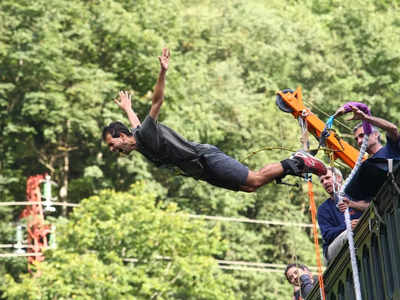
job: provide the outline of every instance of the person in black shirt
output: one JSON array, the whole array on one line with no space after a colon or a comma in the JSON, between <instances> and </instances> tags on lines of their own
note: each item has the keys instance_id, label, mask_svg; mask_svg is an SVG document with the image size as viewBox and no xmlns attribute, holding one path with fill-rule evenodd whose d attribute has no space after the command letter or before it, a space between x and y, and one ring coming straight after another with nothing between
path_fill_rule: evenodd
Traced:
<instances>
[{"instance_id":1,"label":"person in black shirt","mask_svg":"<svg viewBox=\"0 0 400 300\"><path fill-rule=\"evenodd\" d=\"M111 151L128 154L135 150L142 154L157 166L168 165L178 167L186 175L204 181L216 186L236 191L254 192L258 188L274 180L279 180L287 175L301 176L305 173L313 173L320 176L326 173L326 168L323 163L304 151L295 152L291 157L280 162L269 164L257 171L252 171L246 166L229 156L213 145L196 143L188 141L173 130L157 121L161 106L163 102L166 73L168 69L170 53L168 49L164 48L159 59L161 68L152 98L152 104L149 114L141 124L131 105L131 97L128 92L121 91L118 99L113 100L119 107L126 112L132 129L130 130L120 122L114 122L104 128L102 137Z\"/></svg>"}]
</instances>

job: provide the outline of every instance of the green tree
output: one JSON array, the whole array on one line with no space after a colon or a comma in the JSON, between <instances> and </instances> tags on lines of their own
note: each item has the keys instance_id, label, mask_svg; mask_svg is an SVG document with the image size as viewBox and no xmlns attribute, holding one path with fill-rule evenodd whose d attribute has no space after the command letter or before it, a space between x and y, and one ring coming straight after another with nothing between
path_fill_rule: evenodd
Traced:
<instances>
[{"instance_id":1,"label":"green tree","mask_svg":"<svg viewBox=\"0 0 400 300\"><path fill-rule=\"evenodd\" d=\"M20 283L8 276L2 288L8 299L52 299L56 298L107 299L234 299L232 289L234 282L232 277L221 272L212 256L221 253L224 247L218 226L210 230L200 221L192 221L177 211L175 205L168 205L164 210L154 207L155 194L146 193L142 184L136 184L130 193L118 193L106 190L81 202L81 206L72 213L68 221L61 218L57 228L58 250L50 250L46 252L47 259L36 267L41 276L22 275ZM134 258L135 262L127 263L123 258Z\"/></svg>"}]
</instances>

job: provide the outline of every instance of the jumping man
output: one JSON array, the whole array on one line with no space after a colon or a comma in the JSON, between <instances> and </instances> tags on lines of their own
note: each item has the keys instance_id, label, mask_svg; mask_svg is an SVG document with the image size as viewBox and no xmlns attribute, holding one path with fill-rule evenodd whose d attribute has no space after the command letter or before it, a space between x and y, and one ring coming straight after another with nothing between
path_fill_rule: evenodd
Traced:
<instances>
[{"instance_id":1,"label":"jumping man","mask_svg":"<svg viewBox=\"0 0 400 300\"><path fill-rule=\"evenodd\" d=\"M175 166L182 170L185 174L198 180L202 180L216 186L236 191L254 192L260 187L276 179L280 179L287 175L301 176L305 173L312 173L320 176L326 174L326 167L322 162L305 152L301 151L294 153L291 157L280 162L268 164L257 171L252 171L246 166L229 156L213 145L196 143L188 141L173 130L157 121L164 98L165 81L169 63L170 53L168 49L164 48L159 59L161 69L152 98L152 105L149 113L142 123L134 112L131 105L131 96L126 92L119 92L119 99L114 100L119 107L127 114L131 127L130 129L120 122L114 122L103 129L102 137L112 152L118 151L127 154L135 150L142 154L157 166L166 165Z\"/></svg>"}]
</instances>

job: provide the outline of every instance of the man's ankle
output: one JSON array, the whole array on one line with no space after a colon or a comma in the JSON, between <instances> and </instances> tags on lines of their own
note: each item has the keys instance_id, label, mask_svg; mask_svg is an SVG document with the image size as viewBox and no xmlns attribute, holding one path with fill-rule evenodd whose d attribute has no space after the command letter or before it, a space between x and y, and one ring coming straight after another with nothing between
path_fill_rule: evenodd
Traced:
<instances>
[{"instance_id":1,"label":"man's ankle","mask_svg":"<svg viewBox=\"0 0 400 300\"><path fill-rule=\"evenodd\" d=\"M284 171L282 178L287 175L299 175L304 167L304 161L301 159L296 157L292 157L294 158L291 158L283 160L280 162Z\"/></svg>"}]
</instances>

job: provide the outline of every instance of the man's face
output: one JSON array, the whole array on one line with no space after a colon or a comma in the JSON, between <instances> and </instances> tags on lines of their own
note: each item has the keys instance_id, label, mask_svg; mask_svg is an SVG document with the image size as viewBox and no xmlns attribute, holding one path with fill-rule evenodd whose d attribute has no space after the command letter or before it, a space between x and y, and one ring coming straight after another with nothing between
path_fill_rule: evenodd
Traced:
<instances>
[{"instance_id":1,"label":"man's face","mask_svg":"<svg viewBox=\"0 0 400 300\"><path fill-rule=\"evenodd\" d=\"M332 171L328 169L327 173L324 175L320 177L320 181L323 187L326 191L328 194L332 195L334 191L333 184L334 179ZM336 183L338 184L340 183L338 178L336 178Z\"/></svg>"},{"instance_id":2,"label":"man's face","mask_svg":"<svg viewBox=\"0 0 400 300\"><path fill-rule=\"evenodd\" d=\"M367 152L373 146L377 143L379 142L378 139L379 134L376 130L375 132L372 132L369 136L367 148ZM364 133L362 125L361 127L357 128L354 134L355 141L356 141L359 147L361 147L364 136Z\"/></svg>"},{"instance_id":3,"label":"man's face","mask_svg":"<svg viewBox=\"0 0 400 300\"><path fill-rule=\"evenodd\" d=\"M364 135L363 127L362 126L358 128L357 128L355 132L354 133L354 138L359 147L361 147Z\"/></svg>"},{"instance_id":4,"label":"man's face","mask_svg":"<svg viewBox=\"0 0 400 300\"><path fill-rule=\"evenodd\" d=\"M287 272L287 276L289 280L289 281L292 285L299 286L299 278L300 276L299 271L300 269L294 266L290 268L289 268Z\"/></svg>"},{"instance_id":5,"label":"man's face","mask_svg":"<svg viewBox=\"0 0 400 300\"><path fill-rule=\"evenodd\" d=\"M135 148L133 143L129 141L129 137L126 135L122 133L120 133L120 137L113 138L110 134L106 135L105 141L108 146L109 150L113 152L117 152L121 153L128 154Z\"/></svg>"}]
</instances>

